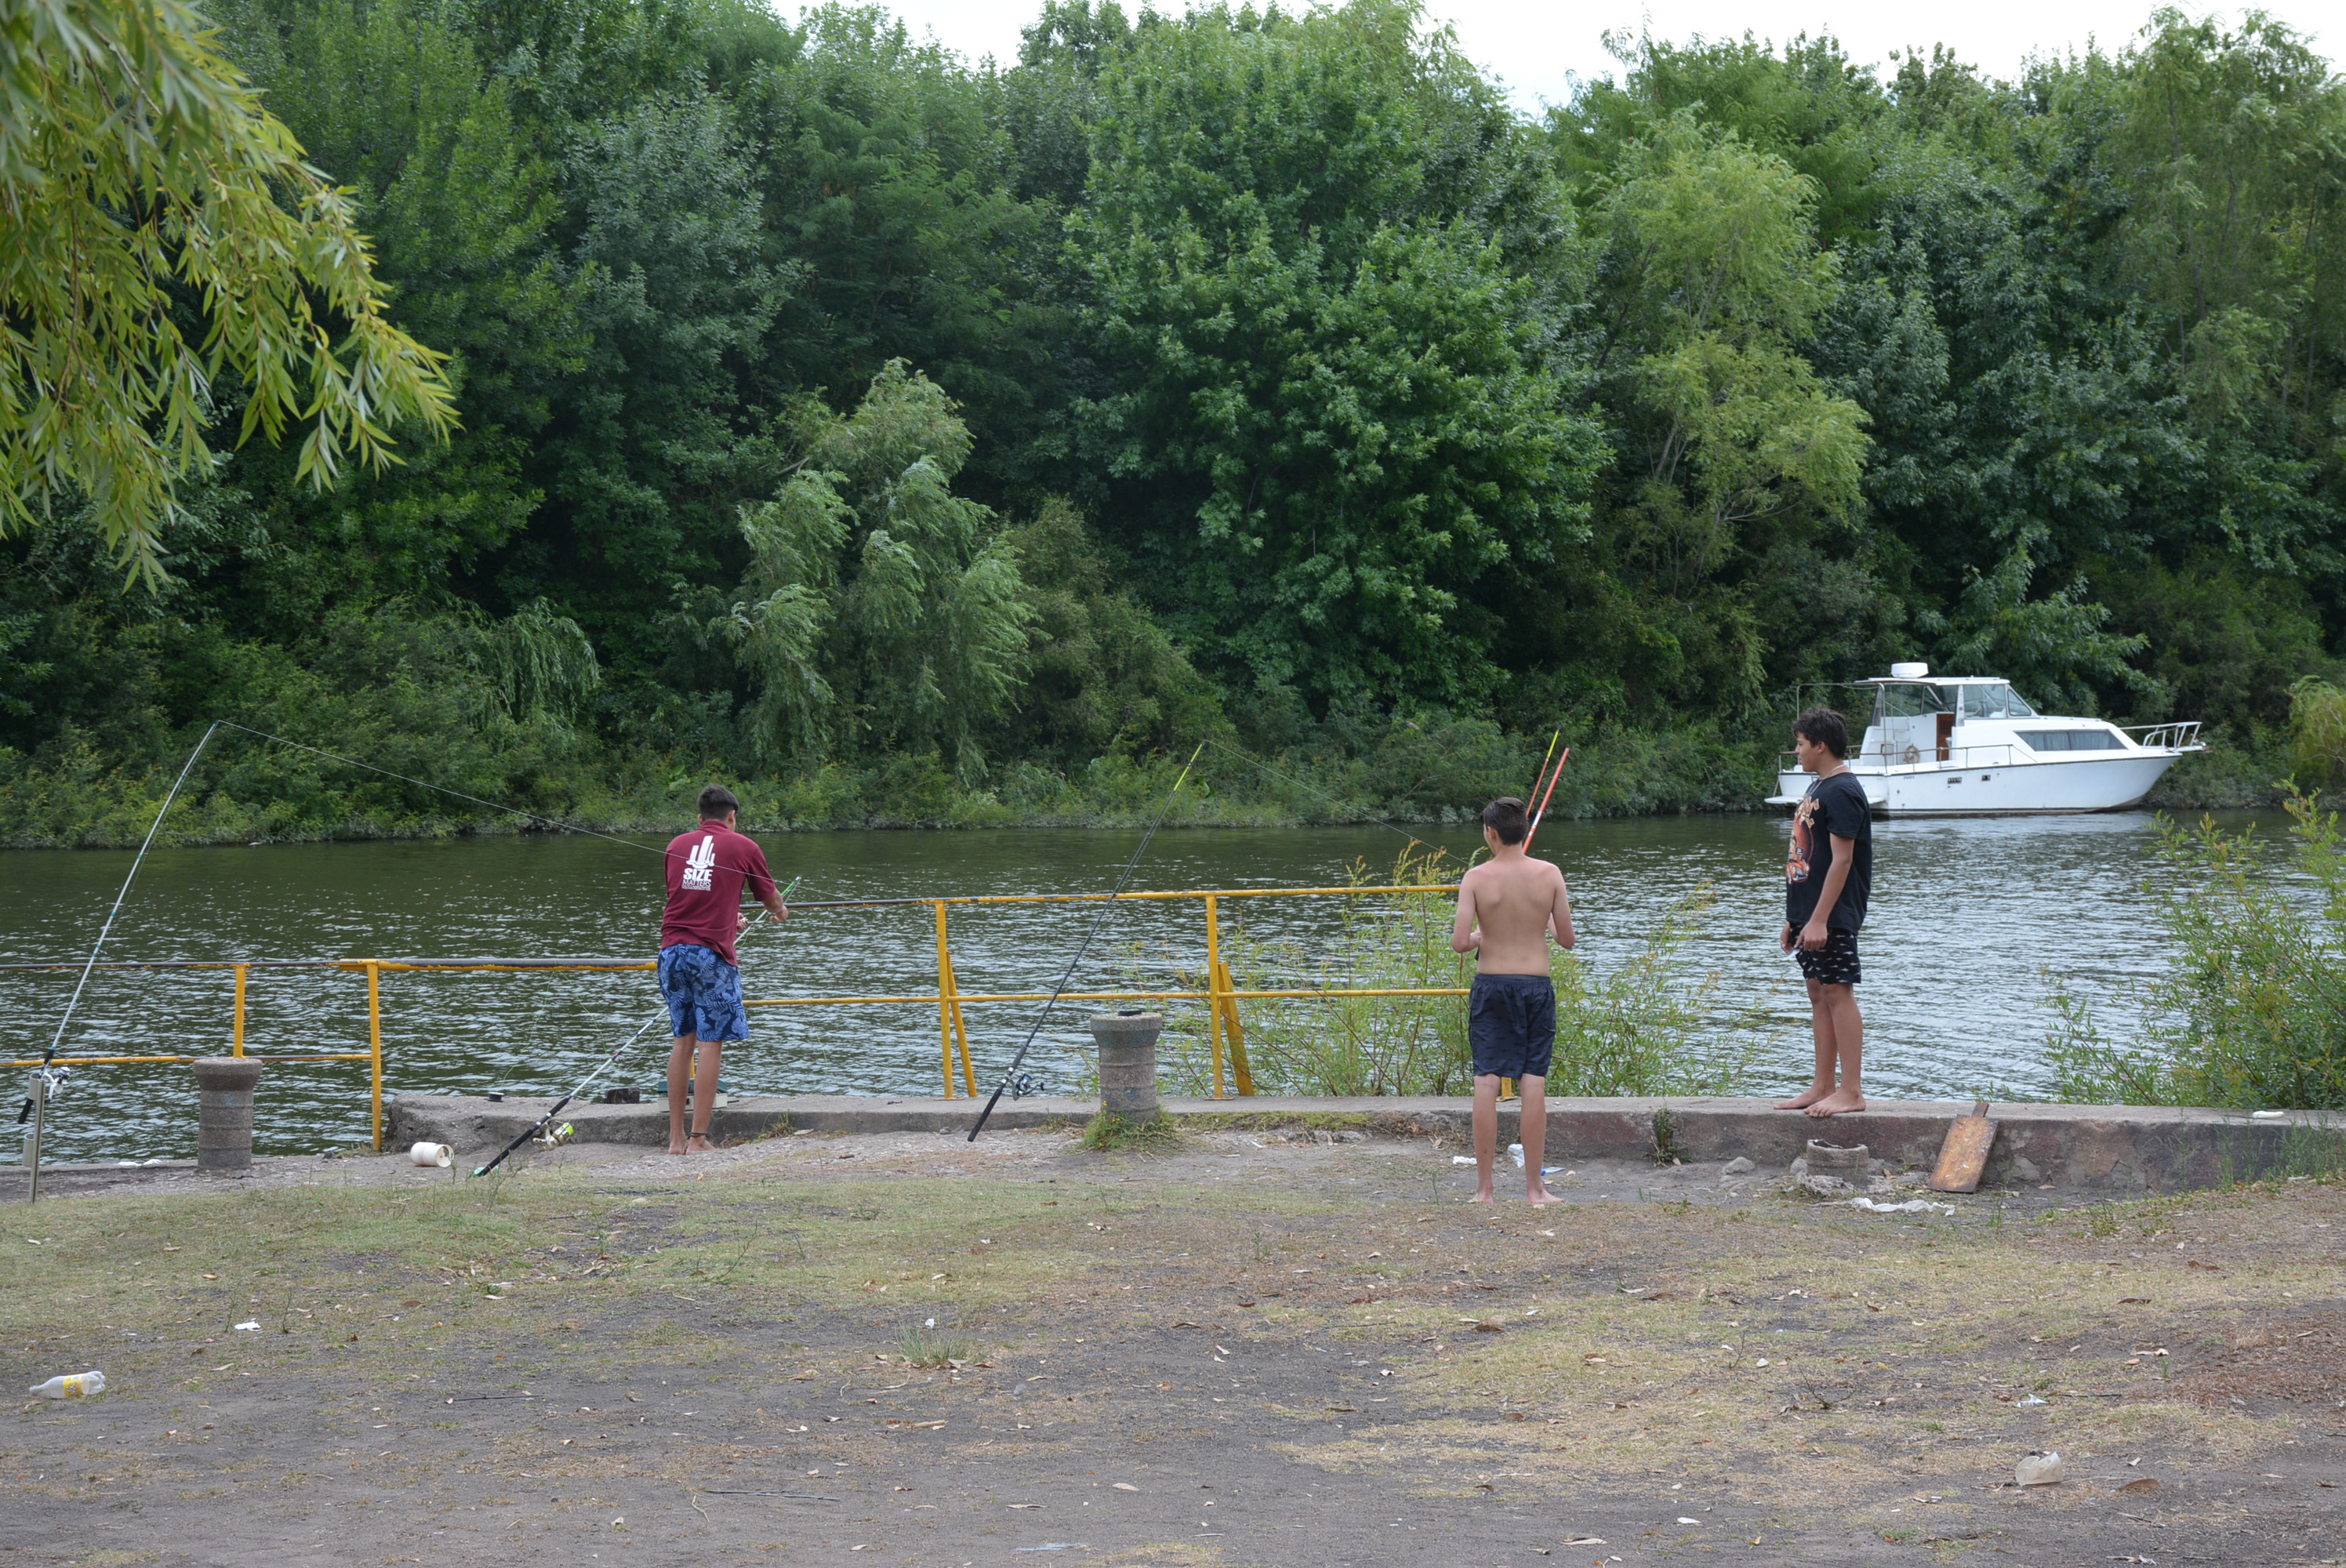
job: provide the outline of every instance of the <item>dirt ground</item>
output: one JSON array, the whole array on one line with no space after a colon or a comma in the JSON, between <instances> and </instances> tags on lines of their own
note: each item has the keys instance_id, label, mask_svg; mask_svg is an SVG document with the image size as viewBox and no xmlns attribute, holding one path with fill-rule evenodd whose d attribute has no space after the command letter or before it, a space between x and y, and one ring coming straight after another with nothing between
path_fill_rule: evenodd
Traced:
<instances>
[{"instance_id":1,"label":"dirt ground","mask_svg":"<svg viewBox=\"0 0 2346 1568\"><path fill-rule=\"evenodd\" d=\"M1091 1155L1058 1131L984 1137L786 1135L693 1159L575 1145L483 1182L383 1159L273 1161L250 1182L173 1181L12 1208L0 1239L0 1369L18 1390L54 1372L103 1369L109 1390L89 1402L18 1401L0 1420L0 1563L803 1563L1008 1564L2280 1563L2346 1562L2345 1183L2318 1179L2115 1205L2050 1193L1957 1199L1955 1214L1875 1215L1791 1199L1770 1172L1724 1181L1719 1166L1592 1165L1556 1177L1565 1206L1471 1207L1455 1144L1305 1132L1214 1132L1161 1155ZM2033 1449L2060 1451L2068 1479L2022 1492L2013 1466Z\"/></svg>"}]
</instances>

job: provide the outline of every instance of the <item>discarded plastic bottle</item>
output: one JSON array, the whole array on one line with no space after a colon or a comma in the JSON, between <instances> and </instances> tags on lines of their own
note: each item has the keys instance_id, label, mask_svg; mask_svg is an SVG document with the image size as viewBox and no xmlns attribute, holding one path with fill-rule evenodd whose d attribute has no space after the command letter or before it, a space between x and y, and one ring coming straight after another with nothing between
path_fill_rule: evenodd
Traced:
<instances>
[{"instance_id":1,"label":"discarded plastic bottle","mask_svg":"<svg viewBox=\"0 0 2346 1568\"><path fill-rule=\"evenodd\" d=\"M94 1396L104 1391L107 1382L102 1371L92 1370L82 1374L55 1376L43 1383L32 1386L28 1390L29 1396L60 1400Z\"/></svg>"}]
</instances>

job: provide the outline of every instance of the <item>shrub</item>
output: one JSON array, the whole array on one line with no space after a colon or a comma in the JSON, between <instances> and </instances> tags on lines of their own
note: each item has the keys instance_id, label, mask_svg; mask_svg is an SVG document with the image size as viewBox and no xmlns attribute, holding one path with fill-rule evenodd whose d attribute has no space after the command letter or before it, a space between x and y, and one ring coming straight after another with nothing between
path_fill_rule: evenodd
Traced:
<instances>
[{"instance_id":1,"label":"shrub","mask_svg":"<svg viewBox=\"0 0 2346 1568\"><path fill-rule=\"evenodd\" d=\"M2059 988L2052 1000L2060 1020L2046 1040L2059 1095L2076 1102L2346 1110L2346 850L2335 812L2320 812L2309 798L2293 792L2289 800L2295 876L2280 874L2249 831L2229 835L2206 818L2190 830L2158 819L2163 879L2153 883L2158 918L2178 955L2168 972L2136 995L2142 1044L2130 1047L2105 1038L2088 1003Z\"/></svg>"},{"instance_id":2,"label":"shrub","mask_svg":"<svg viewBox=\"0 0 2346 1568\"><path fill-rule=\"evenodd\" d=\"M1595 1096L1734 1093L1760 1044L1758 1007L1722 1013L1718 1004L1719 974L1692 968L1690 942L1716 900L1706 884L1672 908L1629 959L1601 972L1575 952L1556 950L1552 960L1559 1014L1556 1054L1546 1084L1549 1094ZM1449 994L1249 1000L1238 1004L1254 1081L1260 1094L1367 1096L1464 1095L1473 1089L1464 995ZM1448 945L1456 902L1446 886L1462 869L1442 851L1413 846L1378 882L1412 891L1346 900L1338 932L1311 951L1295 939L1255 940L1234 920L1222 944L1237 989L1442 990L1471 986L1474 961ZM1211 1049L1202 1008L1170 1013L1159 1047L1160 1074L1182 1094L1212 1093ZM1205 989L1202 975L1176 970L1179 988ZM1355 865L1351 885L1371 885L1366 866Z\"/></svg>"}]
</instances>

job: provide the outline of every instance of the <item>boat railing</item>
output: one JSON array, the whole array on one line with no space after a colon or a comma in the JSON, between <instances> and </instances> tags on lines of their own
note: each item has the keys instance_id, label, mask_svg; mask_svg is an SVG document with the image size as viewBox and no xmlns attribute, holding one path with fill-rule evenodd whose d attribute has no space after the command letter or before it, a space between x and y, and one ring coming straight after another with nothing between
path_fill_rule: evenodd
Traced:
<instances>
[{"instance_id":1,"label":"boat railing","mask_svg":"<svg viewBox=\"0 0 2346 1568\"><path fill-rule=\"evenodd\" d=\"M818 910L907 908L929 913L933 922L936 986L933 991L892 994L814 994L747 1000L750 1008L913 1004L936 1007L945 1098L956 1098L955 1066L963 1095L978 1095L964 1009L966 1005L1045 1002L1053 994L1035 991L964 992L958 986L948 935L948 906L1198 901L1202 902L1205 960L1202 985L1143 991L1067 991L1057 993L1059 1002L1193 1002L1206 1004L1215 1099L1256 1094L1246 1047L1240 1002L1466 996L1465 986L1245 988L1238 985L1221 945L1224 901L1303 897L1434 897L1456 893L1455 883L1229 889L814 901L791 905L793 914ZM648 971L654 962L636 957L489 957L443 958L188 959L106 961L93 966L104 970L229 971L234 975L228 1042L230 1055L246 1056L247 986L257 972L334 970L363 975L367 987L367 1049L347 1051L311 1051L260 1057L274 1063L363 1062L370 1067L373 1147L382 1148L385 1056L382 1034L382 980L400 972L519 972ZM182 1064L197 1059L191 1053L58 1056L59 1065ZM84 960L54 959L0 962L0 971L71 974L89 967ZM0 1062L0 1068L38 1067L40 1057Z\"/></svg>"},{"instance_id":2,"label":"boat railing","mask_svg":"<svg viewBox=\"0 0 2346 1568\"><path fill-rule=\"evenodd\" d=\"M2177 721L2147 726L2117 727L2145 749L2171 749L2179 751L2198 748L2198 737L2202 721Z\"/></svg>"},{"instance_id":3,"label":"boat railing","mask_svg":"<svg viewBox=\"0 0 2346 1568\"><path fill-rule=\"evenodd\" d=\"M2008 743L1940 748L1917 742L1902 748L1878 748L1862 751L1850 761L1860 771L1984 768L2013 766L2022 761L2036 759L2026 748ZM1780 753L1779 773L1785 776L1802 771L1794 752Z\"/></svg>"}]
</instances>

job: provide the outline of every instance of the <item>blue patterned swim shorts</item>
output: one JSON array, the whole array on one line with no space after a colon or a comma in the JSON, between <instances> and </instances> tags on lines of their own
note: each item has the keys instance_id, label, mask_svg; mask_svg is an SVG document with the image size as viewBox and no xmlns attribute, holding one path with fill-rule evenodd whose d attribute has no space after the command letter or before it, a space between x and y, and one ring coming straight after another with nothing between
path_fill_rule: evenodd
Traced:
<instances>
[{"instance_id":1,"label":"blue patterned swim shorts","mask_svg":"<svg viewBox=\"0 0 2346 1568\"><path fill-rule=\"evenodd\" d=\"M738 967L723 961L713 950L699 944L680 943L663 948L658 958L658 979L672 1019L674 1035L709 1041L742 1040L750 1037Z\"/></svg>"}]
</instances>

